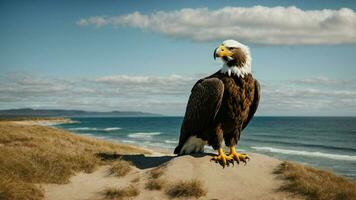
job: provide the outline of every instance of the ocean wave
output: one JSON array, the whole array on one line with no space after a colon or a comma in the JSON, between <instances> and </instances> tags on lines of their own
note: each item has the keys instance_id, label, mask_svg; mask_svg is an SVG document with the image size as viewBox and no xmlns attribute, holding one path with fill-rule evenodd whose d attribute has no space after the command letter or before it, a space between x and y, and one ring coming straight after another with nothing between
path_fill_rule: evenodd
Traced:
<instances>
[{"instance_id":1,"label":"ocean wave","mask_svg":"<svg viewBox=\"0 0 356 200\"><path fill-rule=\"evenodd\" d=\"M99 130L97 128L83 127L78 127L74 128L69 128L69 130Z\"/></svg>"},{"instance_id":2,"label":"ocean wave","mask_svg":"<svg viewBox=\"0 0 356 200\"><path fill-rule=\"evenodd\" d=\"M119 127L111 127L109 128L105 128L102 130L107 131L111 131L123 129Z\"/></svg>"},{"instance_id":3,"label":"ocean wave","mask_svg":"<svg viewBox=\"0 0 356 200\"><path fill-rule=\"evenodd\" d=\"M121 140L122 142L127 143L135 143L135 141L129 140Z\"/></svg>"},{"instance_id":4,"label":"ocean wave","mask_svg":"<svg viewBox=\"0 0 356 200\"><path fill-rule=\"evenodd\" d=\"M318 149L322 148L323 149L329 150L331 149L349 151L356 151L356 149L355 148L343 147L337 146L330 144L331 145L316 144L312 144L300 142L292 142L277 140L262 139L252 138L247 138L243 140L245 141L254 142L273 144L290 145L292 145L302 147L318 148Z\"/></svg>"},{"instance_id":5,"label":"ocean wave","mask_svg":"<svg viewBox=\"0 0 356 200\"><path fill-rule=\"evenodd\" d=\"M77 127L73 128L69 128L69 130L80 131L112 131L119 130L122 128L118 127L112 127L100 129L99 128L85 127Z\"/></svg>"},{"instance_id":6,"label":"ocean wave","mask_svg":"<svg viewBox=\"0 0 356 200\"><path fill-rule=\"evenodd\" d=\"M165 143L172 144L176 144L179 142L176 140L164 140Z\"/></svg>"},{"instance_id":7,"label":"ocean wave","mask_svg":"<svg viewBox=\"0 0 356 200\"><path fill-rule=\"evenodd\" d=\"M356 156L347 155L337 154L333 154L318 152L313 152L303 151L293 150L283 149L268 147L252 147L252 148L257 150L258 151L264 151L268 152L284 154L297 155L312 157L318 157L331 159L336 160L337 160L356 161Z\"/></svg>"},{"instance_id":8,"label":"ocean wave","mask_svg":"<svg viewBox=\"0 0 356 200\"><path fill-rule=\"evenodd\" d=\"M152 136L159 135L162 133L160 132L140 132L136 133L132 133L128 135L128 137L133 138L152 138Z\"/></svg>"},{"instance_id":9,"label":"ocean wave","mask_svg":"<svg viewBox=\"0 0 356 200\"><path fill-rule=\"evenodd\" d=\"M266 133L268 134L260 133L252 133L247 136L247 137L252 139L257 138L255 139L260 139L262 140L266 138L285 138L294 139L298 137L299 136L291 135L293 136L289 135L278 135L270 134Z\"/></svg>"}]
</instances>

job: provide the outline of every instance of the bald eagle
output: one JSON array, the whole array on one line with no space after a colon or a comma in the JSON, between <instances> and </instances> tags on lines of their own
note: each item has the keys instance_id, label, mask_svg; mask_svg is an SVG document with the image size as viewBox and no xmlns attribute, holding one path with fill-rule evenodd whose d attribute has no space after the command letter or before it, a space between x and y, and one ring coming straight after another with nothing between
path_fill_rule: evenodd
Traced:
<instances>
[{"instance_id":1,"label":"bald eagle","mask_svg":"<svg viewBox=\"0 0 356 200\"><path fill-rule=\"evenodd\" d=\"M260 96L260 85L258 81L254 79L251 73L251 55L248 47L234 40L225 40L214 52L214 58L219 57L223 60L223 65L221 69L215 73L196 82L191 91L191 94L188 101L184 118L181 128L179 143L173 153L180 155L203 152L205 144L211 145L213 149L218 151L218 155L211 158L224 166L235 161L238 163L241 161L246 163L249 158L246 154L237 153L235 148L240 138L241 133L247 126L253 117L258 107ZM222 145L223 140L230 149L229 154L225 155Z\"/></svg>"}]
</instances>

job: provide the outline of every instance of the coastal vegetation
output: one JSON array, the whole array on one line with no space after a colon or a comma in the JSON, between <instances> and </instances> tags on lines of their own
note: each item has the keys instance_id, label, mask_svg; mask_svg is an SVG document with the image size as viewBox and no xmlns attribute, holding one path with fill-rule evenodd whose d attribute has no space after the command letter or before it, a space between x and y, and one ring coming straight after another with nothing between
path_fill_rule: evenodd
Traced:
<instances>
[{"instance_id":1,"label":"coastal vegetation","mask_svg":"<svg viewBox=\"0 0 356 200\"><path fill-rule=\"evenodd\" d=\"M121 160L115 161L110 168L110 174L120 177L124 176L129 173L132 169L132 163L124 160L119 159Z\"/></svg>"},{"instance_id":2,"label":"coastal vegetation","mask_svg":"<svg viewBox=\"0 0 356 200\"><path fill-rule=\"evenodd\" d=\"M164 186L165 188L166 182L164 179L148 179L148 182L147 180L145 188L149 190L161 190Z\"/></svg>"},{"instance_id":3,"label":"coastal vegetation","mask_svg":"<svg viewBox=\"0 0 356 200\"><path fill-rule=\"evenodd\" d=\"M196 179L191 179L193 180L180 181L170 184L166 190L166 194L173 198L186 198L193 197L198 198L206 195L207 191L204 189L203 184L202 182Z\"/></svg>"},{"instance_id":4,"label":"coastal vegetation","mask_svg":"<svg viewBox=\"0 0 356 200\"><path fill-rule=\"evenodd\" d=\"M166 180L161 178L159 178L163 175L164 171L165 165L161 165L161 166L155 168L149 171L148 178L147 182L146 183L145 188L149 190L160 190L164 187L166 186Z\"/></svg>"},{"instance_id":5,"label":"coastal vegetation","mask_svg":"<svg viewBox=\"0 0 356 200\"><path fill-rule=\"evenodd\" d=\"M161 167L157 167L151 170L150 170L149 174L149 178L154 179L156 179L162 176L164 172L164 167L166 166L159 166Z\"/></svg>"},{"instance_id":6,"label":"coastal vegetation","mask_svg":"<svg viewBox=\"0 0 356 200\"><path fill-rule=\"evenodd\" d=\"M288 181L280 188L281 190L303 195L310 200L347 200L356 199L356 183L339 176L337 176L329 172L309 167L304 166L299 164L288 162L284 162L276 169L275 173L280 175L284 179Z\"/></svg>"},{"instance_id":7,"label":"coastal vegetation","mask_svg":"<svg viewBox=\"0 0 356 200\"><path fill-rule=\"evenodd\" d=\"M68 183L71 176L78 172L82 171L88 173L93 172L97 166L114 164L112 169L116 172L123 167L118 167L117 163L123 164L123 162L104 160L97 156L99 153L123 154L150 153L142 149L120 144L75 135L62 130L48 127L31 125L24 125L13 122L8 122L2 121L0 124L0 199L10 199L14 200L21 199L39 199L43 198L43 192L40 185L47 183L54 183L61 184ZM125 168L129 167L125 163Z\"/></svg>"},{"instance_id":8,"label":"coastal vegetation","mask_svg":"<svg viewBox=\"0 0 356 200\"><path fill-rule=\"evenodd\" d=\"M107 199L120 199L134 197L140 194L140 192L138 188L132 185L127 186L122 188L108 188L104 190L104 194Z\"/></svg>"}]
</instances>

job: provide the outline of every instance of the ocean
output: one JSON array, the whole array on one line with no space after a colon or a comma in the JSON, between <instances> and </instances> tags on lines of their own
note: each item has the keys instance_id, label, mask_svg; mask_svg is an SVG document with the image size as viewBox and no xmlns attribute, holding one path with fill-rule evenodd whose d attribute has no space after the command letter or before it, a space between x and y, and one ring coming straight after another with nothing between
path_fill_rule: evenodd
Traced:
<instances>
[{"instance_id":1,"label":"ocean","mask_svg":"<svg viewBox=\"0 0 356 200\"><path fill-rule=\"evenodd\" d=\"M240 141L237 147L237 151L246 151L264 154L284 160L295 161L304 164L332 171L350 179L356 180L356 117L255 117L243 133ZM119 118L71 118L79 123L67 124L58 124L54 126L82 135L85 135L122 142L123 143L133 144L149 148L161 148L173 151L178 142L180 127L183 117L121 117ZM206 151L213 152L211 147L206 147Z\"/></svg>"}]
</instances>

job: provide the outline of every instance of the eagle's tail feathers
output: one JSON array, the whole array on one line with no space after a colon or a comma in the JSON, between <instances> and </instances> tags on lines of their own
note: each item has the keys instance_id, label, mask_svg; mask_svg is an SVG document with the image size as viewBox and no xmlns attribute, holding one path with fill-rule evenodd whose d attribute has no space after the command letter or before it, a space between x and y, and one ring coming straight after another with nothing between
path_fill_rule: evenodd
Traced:
<instances>
[{"instance_id":1,"label":"eagle's tail feathers","mask_svg":"<svg viewBox=\"0 0 356 200\"><path fill-rule=\"evenodd\" d=\"M174 151L175 154L181 155L195 153L204 152L204 147L207 143L207 142L195 136L190 136L187 141L183 144L178 145Z\"/></svg>"}]
</instances>

